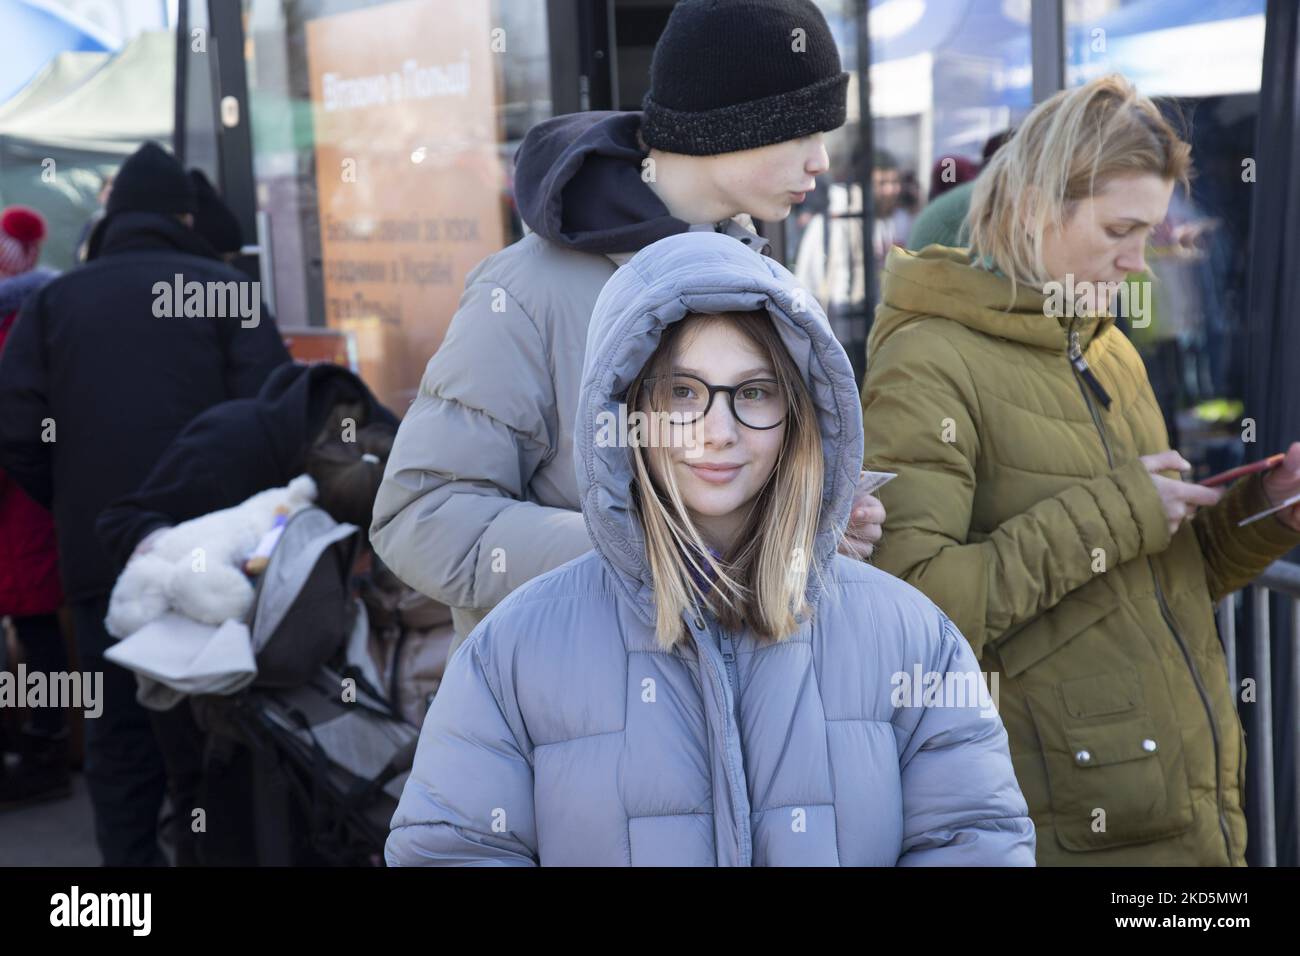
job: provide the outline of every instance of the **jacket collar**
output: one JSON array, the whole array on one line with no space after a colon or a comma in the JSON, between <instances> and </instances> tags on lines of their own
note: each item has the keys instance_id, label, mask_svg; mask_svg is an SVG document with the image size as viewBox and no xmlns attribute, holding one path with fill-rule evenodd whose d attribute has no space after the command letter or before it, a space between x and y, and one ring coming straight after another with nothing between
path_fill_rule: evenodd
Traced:
<instances>
[{"instance_id":1,"label":"jacket collar","mask_svg":"<svg viewBox=\"0 0 1300 956\"><path fill-rule=\"evenodd\" d=\"M759 254L767 255L770 251L770 242L765 238L758 235L754 228L752 218L746 213L741 213L735 217L718 222L692 225L687 231L713 231L736 238ZM632 259L637 254L634 252L621 252L605 254L616 266L621 266Z\"/></svg>"},{"instance_id":2,"label":"jacket collar","mask_svg":"<svg viewBox=\"0 0 1300 956\"><path fill-rule=\"evenodd\" d=\"M172 216L148 212L125 211L103 218L95 227L88 245L87 262L102 256L139 251L165 251L180 252L220 261L220 255L202 236Z\"/></svg>"},{"instance_id":3,"label":"jacket collar","mask_svg":"<svg viewBox=\"0 0 1300 956\"><path fill-rule=\"evenodd\" d=\"M877 348L890 334L920 316L937 316L955 321L976 331L1044 349L1063 352L1068 349L1070 328L1079 333L1080 345L1086 350L1091 340L1114 324L1114 316L1067 317L1048 314L1047 296L1039 289L1018 283L1013 298L1011 281L1005 276L973 265L966 250L931 245L919 253L897 248L890 251L884 267L881 304L872 333L872 349Z\"/></svg>"}]
</instances>

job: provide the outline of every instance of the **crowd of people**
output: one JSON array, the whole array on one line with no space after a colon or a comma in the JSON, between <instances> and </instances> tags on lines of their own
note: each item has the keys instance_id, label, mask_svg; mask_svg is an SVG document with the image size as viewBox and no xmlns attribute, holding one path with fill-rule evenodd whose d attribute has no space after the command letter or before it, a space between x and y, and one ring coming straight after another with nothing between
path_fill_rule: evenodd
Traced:
<instances>
[{"instance_id":1,"label":"crowd of people","mask_svg":"<svg viewBox=\"0 0 1300 956\"><path fill-rule=\"evenodd\" d=\"M882 248L883 279L862 388L821 304L769 251L753 222L779 223L805 202L829 167L824 135L845 124L848 80L827 24L810 0L677 4L655 49L643 110L558 116L531 129L516 153L515 199L528 234L473 268L448 332L400 422L346 369L291 364L273 322L154 317L149 289L158 277L238 278L203 234L195 182L164 150L148 145L122 165L84 265L56 278L34 272L39 229L21 213L0 242L0 308L8 338L0 355L0 464L5 467L0 592L30 661L58 670L56 608L72 605L81 667L104 670L110 690L102 719L87 722L85 769L106 864L160 864L157 821L165 790L182 811L198 805L204 732L187 707L146 713L129 672L104 661L106 597L117 575L160 531L310 473L326 512L367 530L375 567L449 612L453 627L383 854L388 865L1245 865L1244 740L1212 606L1300 544L1300 504L1240 523L1300 493L1300 441L1275 464L1221 490L1186 481L1140 358L1103 297L1092 310L1054 312L1046 288L1059 280L1104 287L1146 270L1146 244L1193 170L1191 150L1153 102L1112 74L1041 102L960 190L962 242ZM63 729L39 713L24 730L23 777L57 765ZM654 440L608 427L636 411L664 424Z\"/></svg>"}]
</instances>

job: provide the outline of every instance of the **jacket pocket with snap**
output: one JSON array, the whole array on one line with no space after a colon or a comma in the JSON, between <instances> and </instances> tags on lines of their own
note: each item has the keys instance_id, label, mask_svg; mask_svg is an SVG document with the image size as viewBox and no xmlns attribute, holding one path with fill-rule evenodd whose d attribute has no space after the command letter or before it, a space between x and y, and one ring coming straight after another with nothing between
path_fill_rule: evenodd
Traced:
<instances>
[{"instance_id":1,"label":"jacket pocket with snap","mask_svg":"<svg viewBox=\"0 0 1300 956\"><path fill-rule=\"evenodd\" d=\"M999 638L994 645L1006 678L1015 678L1065 646L1082 633L1117 610L1113 601L1102 604L1082 601L1076 592L1058 607L1029 621Z\"/></svg>"},{"instance_id":2,"label":"jacket pocket with snap","mask_svg":"<svg viewBox=\"0 0 1300 956\"><path fill-rule=\"evenodd\" d=\"M1104 849L1169 837L1189 829L1194 819L1180 732L1161 717L1157 702L1149 700L1139 672L1133 668L1115 668L1109 671L1061 679L1037 680L1026 674L1024 689L1046 767L1054 828L1061 847L1077 851ZM1055 669L1057 678L1067 671Z\"/></svg>"}]
</instances>

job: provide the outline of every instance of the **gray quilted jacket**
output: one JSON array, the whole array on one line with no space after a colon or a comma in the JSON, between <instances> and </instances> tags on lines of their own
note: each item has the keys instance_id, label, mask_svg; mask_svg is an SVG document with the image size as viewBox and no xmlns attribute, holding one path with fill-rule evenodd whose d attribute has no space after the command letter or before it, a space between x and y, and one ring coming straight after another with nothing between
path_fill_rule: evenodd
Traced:
<instances>
[{"instance_id":1,"label":"gray quilted jacket","mask_svg":"<svg viewBox=\"0 0 1300 956\"><path fill-rule=\"evenodd\" d=\"M1009 759L1007 737L997 713L969 696L898 699L899 675L974 675L979 668L964 638L934 604L903 581L836 553L863 455L860 403L849 361L814 301L800 308L789 271L722 235L696 232L662 239L638 253L603 289L592 320L574 432L581 511L595 549L521 586L494 609L455 653L424 723L415 762L392 823L385 854L389 865L1033 865L1035 834ZM824 447L826 478L810 599L814 610L795 635L775 644L746 633L722 633L713 616L684 620L694 639L664 653L654 640L654 596L641 531L628 497L632 473L628 449L595 445L600 412L617 413L617 397L650 356L665 326L693 312L749 310L767 308L815 397Z\"/></svg>"},{"instance_id":2,"label":"gray quilted jacket","mask_svg":"<svg viewBox=\"0 0 1300 956\"><path fill-rule=\"evenodd\" d=\"M618 266L647 244L674 232L717 229L758 250L768 244L752 231L749 216L694 226L673 218L643 182L631 142L640 113L584 113L562 116L532 128L520 149L516 187L522 212L533 233L484 260L468 274L464 292L445 339L427 365L417 397L403 417L374 506L371 544L404 583L452 608L458 641L515 587L591 549L578 506L573 460L572 432L588 326L598 294Z\"/></svg>"}]
</instances>

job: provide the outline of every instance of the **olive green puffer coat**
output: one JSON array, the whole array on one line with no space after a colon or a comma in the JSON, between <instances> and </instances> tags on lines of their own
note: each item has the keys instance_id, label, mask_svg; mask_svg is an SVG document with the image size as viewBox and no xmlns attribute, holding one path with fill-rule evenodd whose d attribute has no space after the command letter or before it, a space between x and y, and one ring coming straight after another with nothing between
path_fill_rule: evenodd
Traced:
<instances>
[{"instance_id":1,"label":"olive green puffer coat","mask_svg":"<svg viewBox=\"0 0 1300 956\"><path fill-rule=\"evenodd\" d=\"M1237 482L1216 506L1201 511L1171 538L1160 499L1139 457L1167 449L1168 436L1138 354L1110 319L1061 319L1044 315L1042 292L1020 286L1012 309L1010 280L970 266L964 252L933 246L919 254L894 249L887 260L863 390L866 467L900 473L879 494L889 514L875 563L924 591L956 622L988 672L997 672L1000 712L1009 733L1013 763L1038 832L1039 865L1243 865L1246 835L1243 801L1244 739L1213 614L1213 602L1245 584L1300 541L1300 536L1272 517L1238 529L1238 520L1268 506L1258 476ZM1071 329L1101 389L1089 387L1068 358Z\"/></svg>"}]
</instances>

